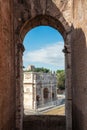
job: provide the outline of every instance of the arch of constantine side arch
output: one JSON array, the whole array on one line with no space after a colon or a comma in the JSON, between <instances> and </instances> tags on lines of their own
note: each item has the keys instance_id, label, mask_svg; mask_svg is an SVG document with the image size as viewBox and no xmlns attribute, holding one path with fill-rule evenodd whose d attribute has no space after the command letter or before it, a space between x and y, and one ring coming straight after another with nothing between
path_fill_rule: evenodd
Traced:
<instances>
[{"instance_id":1,"label":"arch of constantine side arch","mask_svg":"<svg viewBox=\"0 0 87 130\"><path fill-rule=\"evenodd\" d=\"M85 0L29 0L18 0L10 1L12 0L8 0L4 2L0 0L0 130L22 130L23 116L23 87L22 78L23 80L22 73L22 56L24 49L24 47L22 43L25 35L29 30L37 26L42 25L48 25L53 27L59 31L62 35L64 39L65 43L64 49L65 55L65 59L66 81L66 130L86 130L87 128L87 92L87 22L87 1Z\"/></svg>"}]
</instances>

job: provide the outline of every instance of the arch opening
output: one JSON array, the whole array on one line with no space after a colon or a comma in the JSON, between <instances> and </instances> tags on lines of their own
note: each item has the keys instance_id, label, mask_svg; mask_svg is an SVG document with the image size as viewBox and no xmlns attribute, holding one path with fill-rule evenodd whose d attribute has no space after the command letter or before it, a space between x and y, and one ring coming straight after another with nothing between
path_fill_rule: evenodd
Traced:
<instances>
[{"instance_id":1,"label":"arch opening","mask_svg":"<svg viewBox=\"0 0 87 130\"><path fill-rule=\"evenodd\" d=\"M35 111L38 111L38 114L41 114L40 108L41 109L43 109L42 115L43 114L47 114L43 112L47 109L51 110L52 106L54 108L60 106L58 105L63 105L63 107L62 113L60 113L58 112L58 115L61 115L63 113L64 116L65 114L65 95L65 84L63 80L64 80L61 74L63 73L65 77L64 53L63 55L62 49L64 48L64 41L62 37L58 31L53 28L49 26L39 26L32 29L32 30L28 32L23 42L23 43L25 46L26 50L24 54L24 62L25 62L23 66L27 66L26 67L24 70L24 85L23 83L24 89L24 104L25 114L26 116L26 111L29 107L30 110L27 111L29 111L33 110L31 114L35 114ZM58 86L58 82L62 82L63 88ZM26 93L26 88L29 87L31 94L29 93L30 92ZM53 113L49 113L52 115L57 115L57 112L55 114L55 112ZM31 103L29 105L29 98ZM58 75L60 75L60 81ZM59 89L60 91L62 93L59 93ZM26 75L28 75L27 77L26 79ZM25 101L27 100L28 102ZM32 78L33 76L33 80ZM58 107L57 110L58 111Z\"/></svg>"}]
</instances>

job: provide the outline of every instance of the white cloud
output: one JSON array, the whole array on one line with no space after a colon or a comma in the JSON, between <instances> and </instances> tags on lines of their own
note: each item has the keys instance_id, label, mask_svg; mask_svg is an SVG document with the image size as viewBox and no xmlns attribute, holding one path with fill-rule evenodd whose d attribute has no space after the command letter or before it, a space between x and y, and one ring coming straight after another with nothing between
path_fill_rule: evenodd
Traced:
<instances>
[{"instance_id":1,"label":"white cloud","mask_svg":"<svg viewBox=\"0 0 87 130\"><path fill-rule=\"evenodd\" d=\"M40 63L45 64L52 65L60 67L60 68L64 66L64 55L62 51L64 44L62 43L55 43L55 44L48 46L45 47L41 49L28 52L25 53L23 58L24 64L27 63L31 62L36 63Z\"/></svg>"}]
</instances>

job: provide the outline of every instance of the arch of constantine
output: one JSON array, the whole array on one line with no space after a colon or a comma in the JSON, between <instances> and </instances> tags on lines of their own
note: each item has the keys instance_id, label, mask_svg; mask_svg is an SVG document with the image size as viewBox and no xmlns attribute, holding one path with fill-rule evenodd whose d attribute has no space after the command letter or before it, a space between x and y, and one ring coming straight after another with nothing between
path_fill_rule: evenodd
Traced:
<instances>
[{"instance_id":1,"label":"arch of constantine","mask_svg":"<svg viewBox=\"0 0 87 130\"><path fill-rule=\"evenodd\" d=\"M31 69L31 72L25 71L23 75L24 75L23 81L24 95L24 109L27 110L31 110L35 111L37 109L41 107L43 107L48 103L50 103L51 105L52 101L56 101L57 99L57 79L56 74L50 73L52 72L47 73L39 72L33 72Z\"/></svg>"},{"instance_id":2,"label":"arch of constantine","mask_svg":"<svg viewBox=\"0 0 87 130\"><path fill-rule=\"evenodd\" d=\"M23 40L27 32L33 28L40 25L45 25L50 26L56 29L60 32L64 39L65 44L63 52L65 53L65 61L66 83L65 82L66 89L66 130L87 130L87 0L12 0L8 0L4 1L0 0L0 130L22 130L23 126L23 72L23 68L22 57L24 49ZM46 126L44 124L43 128ZM56 117L57 119L60 117Z\"/></svg>"}]
</instances>

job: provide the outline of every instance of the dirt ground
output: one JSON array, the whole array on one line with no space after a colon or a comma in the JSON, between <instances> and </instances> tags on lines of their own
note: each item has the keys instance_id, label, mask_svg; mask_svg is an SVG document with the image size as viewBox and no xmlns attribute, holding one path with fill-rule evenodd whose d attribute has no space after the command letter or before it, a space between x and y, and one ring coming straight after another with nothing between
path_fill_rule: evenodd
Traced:
<instances>
[{"instance_id":1,"label":"dirt ground","mask_svg":"<svg viewBox=\"0 0 87 130\"><path fill-rule=\"evenodd\" d=\"M65 106L63 106L61 107L52 109L48 111L43 113L45 115L65 115Z\"/></svg>"}]
</instances>

